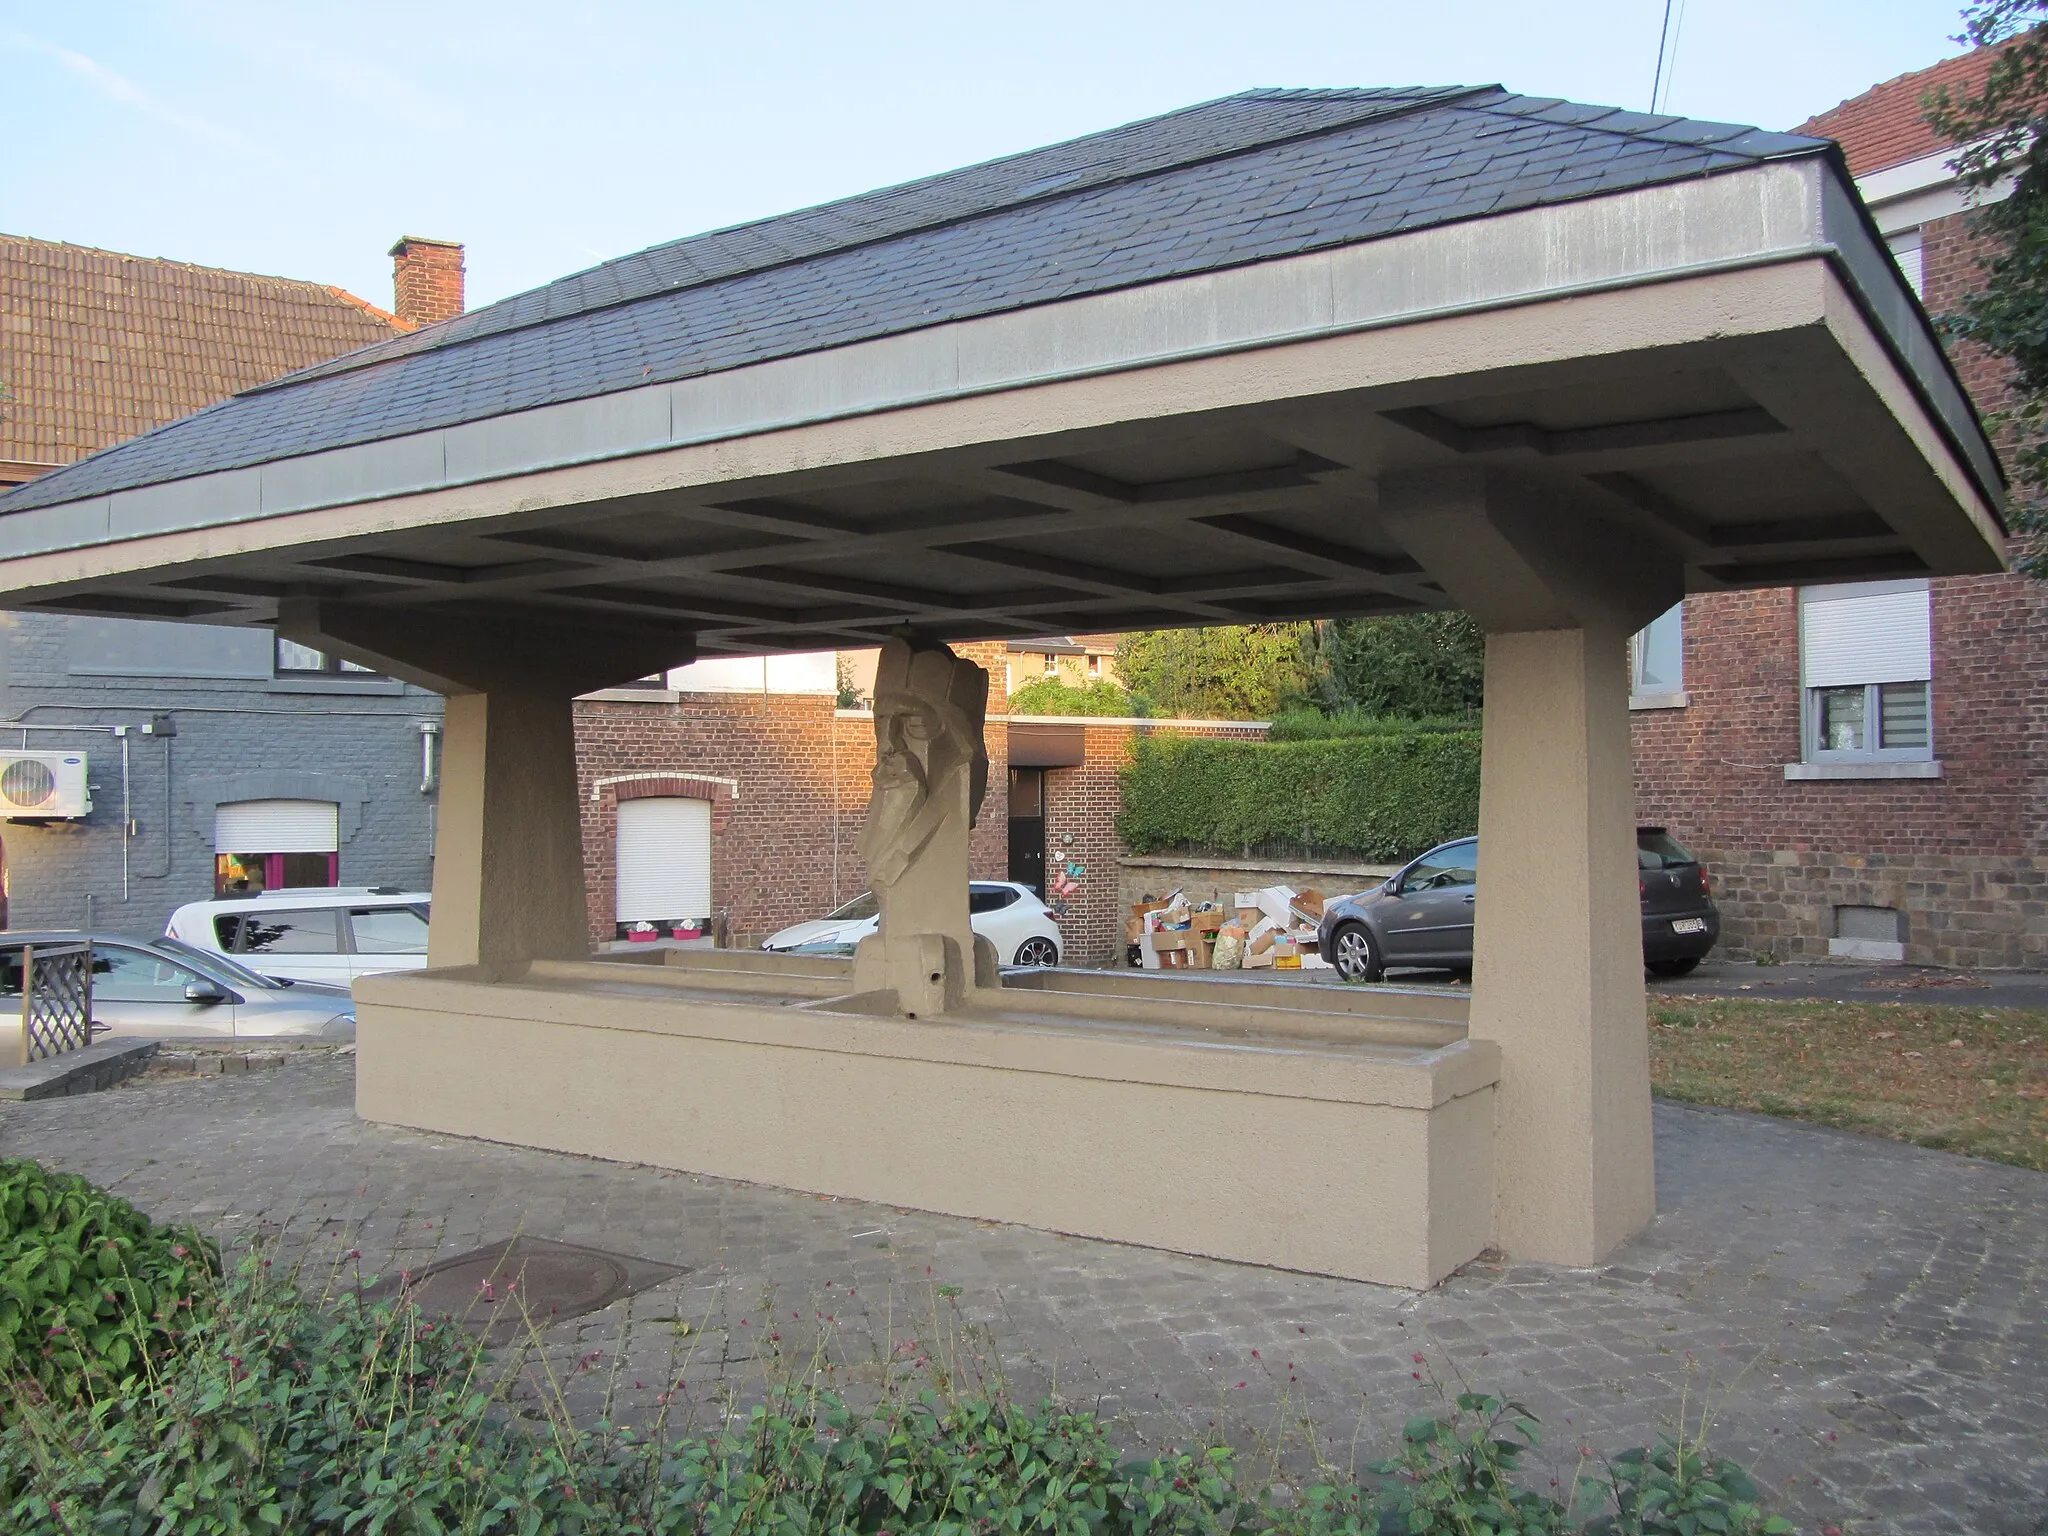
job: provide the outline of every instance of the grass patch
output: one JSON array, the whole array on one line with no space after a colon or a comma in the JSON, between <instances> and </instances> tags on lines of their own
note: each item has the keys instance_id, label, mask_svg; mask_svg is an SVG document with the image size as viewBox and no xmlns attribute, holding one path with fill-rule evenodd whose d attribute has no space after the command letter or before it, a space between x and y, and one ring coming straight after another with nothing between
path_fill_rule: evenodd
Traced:
<instances>
[{"instance_id":1,"label":"grass patch","mask_svg":"<svg viewBox=\"0 0 2048 1536\"><path fill-rule=\"evenodd\" d=\"M1650 1008L1651 1075L1655 1091L1673 1100L1769 1113L2048 1172L2048 1011L1909 1002L1879 1004L1658 996Z\"/></svg>"}]
</instances>

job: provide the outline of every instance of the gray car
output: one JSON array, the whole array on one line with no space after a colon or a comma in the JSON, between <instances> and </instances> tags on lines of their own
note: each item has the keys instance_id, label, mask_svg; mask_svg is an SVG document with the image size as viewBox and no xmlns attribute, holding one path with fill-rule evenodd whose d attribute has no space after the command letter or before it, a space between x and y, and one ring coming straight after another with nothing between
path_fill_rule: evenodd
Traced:
<instances>
[{"instance_id":1,"label":"gray car","mask_svg":"<svg viewBox=\"0 0 2048 1536\"><path fill-rule=\"evenodd\" d=\"M1441 968L1468 975L1472 969L1478 864L1476 838L1463 838L1431 848L1377 888L1328 902L1318 932L1318 953L1348 981L1377 982L1389 968ZM1644 959L1648 971L1661 976L1682 976L1693 970L1718 940L1720 921L1707 876L1696 857L1662 827L1638 827L1637 851Z\"/></svg>"},{"instance_id":2,"label":"gray car","mask_svg":"<svg viewBox=\"0 0 2048 1536\"><path fill-rule=\"evenodd\" d=\"M221 955L209 955L174 939L139 940L120 935L74 931L0 932L0 1015L20 1009L24 945L92 943L94 953L92 1011L95 1035L173 1040L313 1040L347 1042L355 1037L354 1002L347 988L266 978Z\"/></svg>"}]
</instances>

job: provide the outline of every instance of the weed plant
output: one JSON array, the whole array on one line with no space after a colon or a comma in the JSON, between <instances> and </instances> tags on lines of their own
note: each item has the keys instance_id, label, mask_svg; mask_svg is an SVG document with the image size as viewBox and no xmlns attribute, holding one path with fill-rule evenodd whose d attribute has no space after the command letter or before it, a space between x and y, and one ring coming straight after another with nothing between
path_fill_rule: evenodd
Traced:
<instances>
[{"instance_id":1,"label":"weed plant","mask_svg":"<svg viewBox=\"0 0 2048 1536\"><path fill-rule=\"evenodd\" d=\"M1596 1532L1618 1536L1749 1536L1792 1529L1758 1510L1748 1478L1706 1451L1701 1430L1534 1487L1521 1461L1541 1440L1528 1410L1484 1394L1441 1387L1442 1412L1410 1420L1396 1452L1362 1472L1310 1422L1282 1422L1242 1450L1220 1441L1127 1458L1098 1414L1048 1400L1031 1407L1016 1401L984 1340L963 1326L952 1287L935 1286L929 1316L905 1331L890 1314L871 1359L834 1355L831 1335L765 1351L766 1388L748 1405L726 1388L692 1391L698 1333L678 1318L672 1374L644 1423L618 1423L611 1389L587 1416L570 1407L583 1388L559 1369L546 1343L546 1318L528 1318L522 1341L488 1349L475 1331L399 1300L369 1301L365 1276L339 1264L319 1283L276 1262L274 1243L256 1242L224 1279L202 1267L177 1345L94 1367L94 1389L67 1398L46 1392L32 1374L0 1380L10 1414L0 1433L0 1530L25 1536L154 1536L272 1532L413 1536L650 1533L698 1536L1238 1536ZM524 1308L514 1289L497 1306Z\"/></svg>"}]
</instances>

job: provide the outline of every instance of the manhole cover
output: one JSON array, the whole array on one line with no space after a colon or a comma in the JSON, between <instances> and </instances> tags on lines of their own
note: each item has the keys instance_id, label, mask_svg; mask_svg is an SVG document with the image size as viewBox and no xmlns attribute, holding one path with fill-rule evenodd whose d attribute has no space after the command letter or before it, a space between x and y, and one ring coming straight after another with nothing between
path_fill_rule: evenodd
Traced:
<instances>
[{"instance_id":1,"label":"manhole cover","mask_svg":"<svg viewBox=\"0 0 2048 1536\"><path fill-rule=\"evenodd\" d=\"M402 1291L426 1312L450 1317L482 1333L491 1344L502 1344L563 1319L601 1309L615 1301L686 1272L682 1267L535 1237L524 1236L440 1260L404 1281L390 1277L365 1291L367 1299L381 1299Z\"/></svg>"}]
</instances>

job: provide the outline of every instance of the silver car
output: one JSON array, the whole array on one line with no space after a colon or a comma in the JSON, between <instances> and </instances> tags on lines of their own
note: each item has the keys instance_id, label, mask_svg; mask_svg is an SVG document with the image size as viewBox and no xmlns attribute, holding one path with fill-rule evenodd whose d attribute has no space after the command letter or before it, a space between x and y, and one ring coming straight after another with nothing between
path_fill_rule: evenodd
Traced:
<instances>
[{"instance_id":1,"label":"silver car","mask_svg":"<svg viewBox=\"0 0 2048 1536\"><path fill-rule=\"evenodd\" d=\"M174 939L138 940L120 935L71 931L12 931L0 932L0 1017L21 1007L22 951L26 945L91 943L94 951L92 1009L95 1036L209 1040L289 1039L346 1042L355 1036L355 1005L347 988L266 978L226 957L210 955Z\"/></svg>"}]
</instances>

